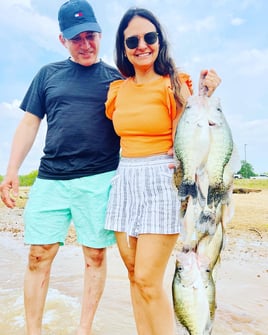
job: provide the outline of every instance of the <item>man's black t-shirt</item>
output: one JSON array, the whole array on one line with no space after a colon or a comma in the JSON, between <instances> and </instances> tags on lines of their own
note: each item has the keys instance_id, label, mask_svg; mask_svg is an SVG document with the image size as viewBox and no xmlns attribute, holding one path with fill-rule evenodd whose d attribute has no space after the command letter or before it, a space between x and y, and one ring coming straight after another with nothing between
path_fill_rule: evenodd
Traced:
<instances>
[{"instance_id":1,"label":"man's black t-shirt","mask_svg":"<svg viewBox=\"0 0 268 335\"><path fill-rule=\"evenodd\" d=\"M38 177L46 179L72 179L96 174L111 171L117 168L119 157L119 137L115 134L112 123L105 115L105 103L110 82L122 78L117 70L101 61L90 66L82 66L68 59L63 61L46 65L38 73L33 80L21 104L22 109L35 115L42 119L47 117L47 131L44 152L39 168Z\"/></svg>"}]
</instances>

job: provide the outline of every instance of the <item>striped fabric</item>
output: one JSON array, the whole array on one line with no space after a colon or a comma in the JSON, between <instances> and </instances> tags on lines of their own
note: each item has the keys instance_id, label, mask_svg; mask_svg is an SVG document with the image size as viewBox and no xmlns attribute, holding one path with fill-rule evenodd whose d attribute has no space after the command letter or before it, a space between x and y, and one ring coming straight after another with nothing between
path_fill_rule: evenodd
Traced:
<instances>
[{"instance_id":1,"label":"striped fabric","mask_svg":"<svg viewBox=\"0 0 268 335\"><path fill-rule=\"evenodd\" d=\"M129 236L137 236L144 233L165 234L170 234L179 233L181 224L179 215L180 203L177 196L177 192L172 181L173 170L168 167L169 163L174 163L172 157L165 155L154 156L138 158L121 158L117 172L115 176L112 180L112 186L107 211L106 224L105 228L111 230L122 232L126 232Z\"/></svg>"}]
</instances>

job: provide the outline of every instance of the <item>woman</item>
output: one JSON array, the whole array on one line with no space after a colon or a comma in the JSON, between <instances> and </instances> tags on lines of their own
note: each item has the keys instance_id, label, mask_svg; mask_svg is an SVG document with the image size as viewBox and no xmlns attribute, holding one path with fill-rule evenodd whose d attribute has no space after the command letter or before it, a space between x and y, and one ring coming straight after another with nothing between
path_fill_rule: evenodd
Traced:
<instances>
[{"instance_id":1,"label":"woman","mask_svg":"<svg viewBox=\"0 0 268 335\"><path fill-rule=\"evenodd\" d=\"M106 114L113 122L116 132L121 138L122 157L115 177L113 181L107 213L106 228L115 231L120 254L128 271L133 308L137 329L139 335L175 335L175 330L172 307L163 287L163 279L168 260L177 240L180 231L179 210L180 205L172 181L173 170L168 167L174 160L166 153L172 149L174 130L187 98L192 92L191 80L188 75L178 73L169 52L166 38L159 22L149 10L137 8L127 10L120 23L116 38L116 63L120 71L127 79L111 83L106 104ZM209 96L221 81L214 70L201 72L202 82L208 89Z\"/></svg>"}]
</instances>

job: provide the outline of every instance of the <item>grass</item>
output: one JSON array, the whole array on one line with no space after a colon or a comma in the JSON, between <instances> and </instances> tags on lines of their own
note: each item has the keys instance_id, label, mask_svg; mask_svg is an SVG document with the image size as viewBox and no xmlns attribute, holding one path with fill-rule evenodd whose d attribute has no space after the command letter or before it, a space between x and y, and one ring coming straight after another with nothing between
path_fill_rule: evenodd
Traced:
<instances>
[{"instance_id":1,"label":"grass","mask_svg":"<svg viewBox=\"0 0 268 335\"><path fill-rule=\"evenodd\" d=\"M234 187L237 188L247 188L258 189L265 190L263 189L268 189L268 179L235 179L234 182Z\"/></svg>"}]
</instances>

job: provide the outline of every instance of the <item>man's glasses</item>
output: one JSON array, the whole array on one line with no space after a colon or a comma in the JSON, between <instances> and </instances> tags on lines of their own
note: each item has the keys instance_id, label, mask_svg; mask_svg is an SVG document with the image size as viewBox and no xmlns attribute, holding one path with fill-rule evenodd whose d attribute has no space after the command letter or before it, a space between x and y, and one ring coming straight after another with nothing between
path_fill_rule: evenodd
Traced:
<instances>
[{"instance_id":1,"label":"man's glasses","mask_svg":"<svg viewBox=\"0 0 268 335\"><path fill-rule=\"evenodd\" d=\"M144 34L143 38L146 44L150 45L155 44L158 38L158 33L156 32L149 32L145 34ZM127 38L126 38L125 42L127 46L129 49L133 49L137 48L139 44L140 36L131 36Z\"/></svg>"}]
</instances>

